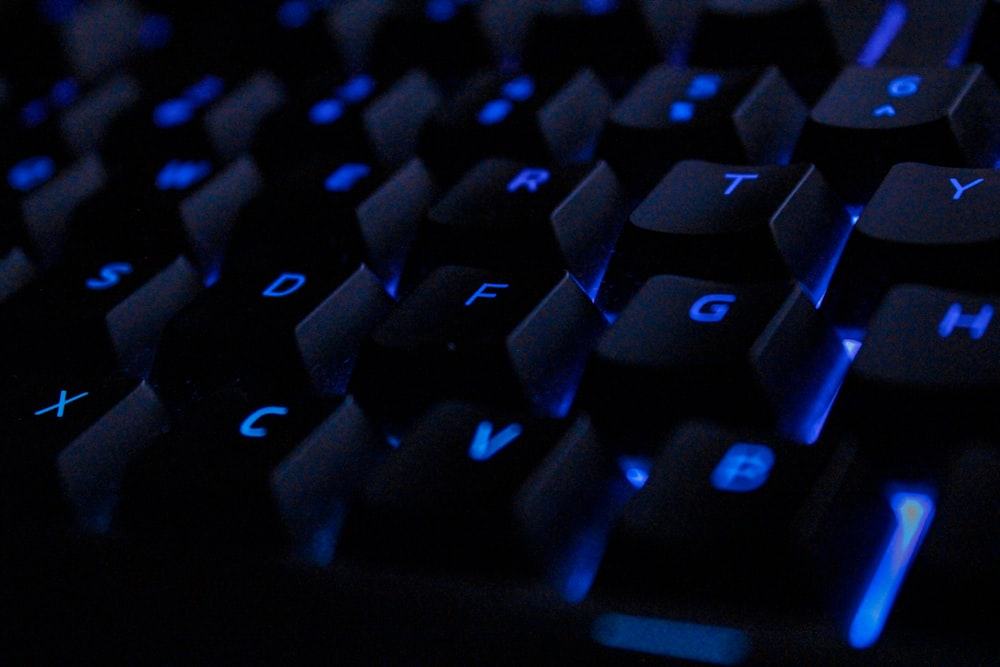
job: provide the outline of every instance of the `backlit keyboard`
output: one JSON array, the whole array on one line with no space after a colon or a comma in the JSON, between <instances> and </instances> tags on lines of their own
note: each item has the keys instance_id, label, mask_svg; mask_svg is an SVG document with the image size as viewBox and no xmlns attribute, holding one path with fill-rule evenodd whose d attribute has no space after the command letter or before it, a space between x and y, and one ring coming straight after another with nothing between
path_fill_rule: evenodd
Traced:
<instances>
[{"instance_id":1,"label":"backlit keyboard","mask_svg":"<svg viewBox=\"0 0 1000 667\"><path fill-rule=\"evenodd\" d=\"M993 0L514 1L509 0L5 1L0 7L0 656L3 664L331 664L996 665L1000 659L1000 222L1000 2Z\"/></svg>"}]
</instances>

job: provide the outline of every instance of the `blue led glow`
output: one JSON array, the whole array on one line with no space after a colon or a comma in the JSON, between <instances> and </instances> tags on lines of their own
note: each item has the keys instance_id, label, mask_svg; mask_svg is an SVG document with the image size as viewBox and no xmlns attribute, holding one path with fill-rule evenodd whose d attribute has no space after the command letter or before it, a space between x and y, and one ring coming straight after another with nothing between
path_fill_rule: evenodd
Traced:
<instances>
[{"instance_id":1,"label":"blue led glow","mask_svg":"<svg viewBox=\"0 0 1000 667\"><path fill-rule=\"evenodd\" d=\"M585 14L594 16L605 15L613 12L617 10L619 4L617 0L581 0L581 8Z\"/></svg>"},{"instance_id":2,"label":"blue led glow","mask_svg":"<svg viewBox=\"0 0 1000 667\"><path fill-rule=\"evenodd\" d=\"M98 291L109 289L120 283L123 276L133 273L133 267L130 263L124 262L113 262L103 266L100 270L98 278L88 278L85 282L86 287L91 290Z\"/></svg>"},{"instance_id":3,"label":"blue led glow","mask_svg":"<svg viewBox=\"0 0 1000 667\"><path fill-rule=\"evenodd\" d=\"M159 172L155 180L156 187L161 190L184 190L207 177L211 172L211 163L207 161L194 161L170 160Z\"/></svg>"},{"instance_id":4,"label":"blue led glow","mask_svg":"<svg viewBox=\"0 0 1000 667\"><path fill-rule=\"evenodd\" d=\"M57 108L63 108L67 107L79 98L79 85L75 78L69 77L60 80L55 83L50 91L49 97L53 104Z\"/></svg>"},{"instance_id":5,"label":"blue led glow","mask_svg":"<svg viewBox=\"0 0 1000 667\"><path fill-rule=\"evenodd\" d=\"M338 100L332 99L325 99L313 105L309 113L310 122L316 125L325 125L330 124L342 117L344 110L344 104Z\"/></svg>"},{"instance_id":6,"label":"blue led glow","mask_svg":"<svg viewBox=\"0 0 1000 667\"><path fill-rule=\"evenodd\" d=\"M311 12L309 4L301 0L288 0L280 5L277 11L277 20L282 27L289 29L295 29L303 26L308 22Z\"/></svg>"},{"instance_id":7,"label":"blue led glow","mask_svg":"<svg viewBox=\"0 0 1000 667\"><path fill-rule=\"evenodd\" d=\"M722 83L722 76L713 74L699 74L692 79L685 93L687 97L697 100L711 98L717 94Z\"/></svg>"},{"instance_id":8,"label":"blue led glow","mask_svg":"<svg viewBox=\"0 0 1000 667\"><path fill-rule=\"evenodd\" d=\"M45 100L39 99L31 101L23 107L20 114L21 122L24 127L30 128L35 127L43 123L49 116L49 109Z\"/></svg>"},{"instance_id":9,"label":"blue led glow","mask_svg":"<svg viewBox=\"0 0 1000 667\"><path fill-rule=\"evenodd\" d=\"M239 428L241 435L248 438L265 438L268 432L266 428L257 425L257 421L265 416L271 415L282 416L287 415L289 411L287 407L283 406L265 406L255 411L246 418L241 424Z\"/></svg>"},{"instance_id":10,"label":"blue led glow","mask_svg":"<svg viewBox=\"0 0 1000 667\"><path fill-rule=\"evenodd\" d=\"M591 627L591 637L598 643L607 647L718 665L740 665L751 655L752 645L748 636L739 629L612 613L598 615Z\"/></svg>"},{"instance_id":11,"label":"blue led glow","mask_svg":"<svg viewBox=\"0 0 1000 667\"><path fill-rule=\"evenodd\" d=\"M89 395L89 392L83 392L67 399L67 390L61 390L59 398L56 403L34 412L35 417L54 411L56 412L56 418L62 418L65 413L65 406Z\"/></svg>"},{"instance_id":12,"label":"blue led glow","mask_svg":"<svg viewBox=\"0 0 1000 667\"><path fill-rule=\"evenodd\" d=\"M185 99L171 99L161 103L154 108L153 115L154 124L158 127L163 128L168 128L177 126L188 122L193 116L195 108L193 103Z\"/></svg>"},{"instance_id":13,"label":"blue led glow","mask_svg":"<svg viewBox=\"0 0 1000 667\"><path fill-rule=\"evenodd\" d=\"M529 75L522 75L504 84L501 89L501 94L508 99L515 101L522 101L528 99L534 94L535 88L534 80Z\"/></svg>"},{"instance_id":14,"label":"blue led glow","mask_svg":"<svg viewBox=\"0 0 1000 667\"><path fill-rule=\"evenodd\" d=\"M345 163L339 167L325 179L324 186L327 191L336 192L347 192L351 190L357 182L370 174L371 169L367 164L359 163Z\"/></svg>"},{"instance_id":15,"label":"blue led glow","mask_svg":"<svg viewBox=\"0 0 1000 667\"><path fill-rule=\"evenodd\" d=\"M633 456L620 456L617 462L619 468L624 475L629 484L636 489L641 489L648 480L652 464L649 458Z\"/></svg>"},{"instance_id":16,"label":"blue led glow","mask_svg":"<svg viewBox=\"0 0 1000 667\"><path fill-rule=\"evenodd\" d=\"M495 434L493 432L493 424L487 421L482 421L478 425L468 450L468 454L471 459L477 461L484 461L489 459L519 437L523 431L519 423L512 423Z\"/></svg>"},{"instance_id":17,"label":"blue led glow","mask_svg":"<svg viewBox=\"0 0 1000 667\"><path fill-rule=\"evenodd\" d=\"M493 125L499 123L505 119L513 109L513 103L506 99L496 99L487 102L479 112L477 116L478 122L483 125Z\"/></svg>"},{"instance_id":18,"label":"blue led glow","mask_svg":"<svg viewBox=\"0 0 1000 667\"><path fill-rule=\"evenodd\" d=\"M8 183L13 189L24 192L30 191L50 179L54 174L56 169L54 160L46 156L34 156L21 161L14 165L8 172Z\"/></svg>"},{"instance_id":19,"label":"blue led glow","mask_svg":"<svg viewBox=\"0 0 1000 667\"><path fill-rule=\"evenodd\" d=\"M453 18L457 11L456 2L453 0L429 0L425 5L425 14L430 21L439 22L444 22Z\"/></svg>"},{"instance_id":20,"label":"blue led glow","mask_svg":"<svg viewBox=\"0 0 1000 667\"><path fill-rule=\"evenodd\" d=\"M146 50L155 50L164 47L171 39L173 35L173 24L168 16L156 14L145 17L141 24L139 34L139 43L142 48Z\"/></svg>"},{"instance_id":21,"label":"blue led glow","mask_svg":"<svg viewBox=\"0 0 1000 667\"><path fill-rule=\"evenodd\" d=\"M686 122L694 119L695 110L695 106L692 102L678 101L671 104L669 111L669 120L672 122Z\"/></svg>"},{"instance_id":22,"label":"blue led glow","mask_svg":"<svg viewBox=\"0 0 1000 667\"><path fill-rule=\"evenodd\" d=\"M857 59L857 63L864 67L874 67L883 56L902 28L907 18L907 10L903 0L891 0L887 4L881 18L863 48Z\"/></svg>"},{"instance_id":23,"label":"blue led glow","mask_svg":"<svg viewBox=\"0 0 1000 667\"><path fill-rule=\"evenodd\" d=\"M859 340L848 338L844 338L842 343L848 355L849 359L853 360L856 356L862 346L862 342Z\"/></svg>"},{"instance_id":24,"label":"blue led glow","mask_svg":"<svg viewBox=\"0 0 1000 667\"><path fill-rule=\"evenodd\" d=\"M767 480L775 462L775 457L773 452L768 446L750 443L736 443L728 449L711 474L710 479L714 488L728 492L743 493L753 491L761 487Z\"/></svg>"},{"instance_id":25,"label":"blue led glow","mask_svg":"<svg viewBox=\"0 0 1000 667\"><path fill-rule=\"evenodd\" d=\"M869 582L851 624L848 639L852 647L860 649L872 646L880 635L908 569L934 516L935 504L930 495L922 492L901 490L889 493L889 502L896 519L896 525L876 569Z\"/></svg>"},{"instance_id":26,"label":"blue led glow","mask_svg":"<svg viewBox=\"0 0 1000 667\"><path fill-rule=\"evenodd\" d=\"M355 103L363 100L369 96L375 88L376 84L375 80L370 76L363 74L359 74L354 76L344 84L337 89L336 93L339 98L349 103Z\"/></svg>"},{"instance_id":27,"label":"blue led glow","mask_svg":"<svg viewBox=\"0 0 1000 667\"><path fill-rule=\"evenodd\" d=\"M921 81L921 77L917 75L904 75L906 76L897 77L890 81L887 87L887 91L891 97L907 97L918 92Z\"/></svg>"}]
</instances>

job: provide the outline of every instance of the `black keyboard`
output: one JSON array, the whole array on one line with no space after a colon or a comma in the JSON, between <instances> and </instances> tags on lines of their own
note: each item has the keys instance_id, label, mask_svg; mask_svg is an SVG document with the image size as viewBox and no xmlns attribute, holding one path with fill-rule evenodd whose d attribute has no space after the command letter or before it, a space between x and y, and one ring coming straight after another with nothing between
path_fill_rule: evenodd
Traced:
<instances>
[{"instance_id":1,"label":"black keyboard","mask_svg":"<svg viewBox=\"0 0 1000 667\"><path fill-rule=\"evenodd\" d=\"M995 0L662 2L593 0L541 3L494 0L43 1L7 0L0 8L0 660L5 664L342 664L997 665L1000 660L1000 312L1000 3Z\"/></svg>"}]
</instances>

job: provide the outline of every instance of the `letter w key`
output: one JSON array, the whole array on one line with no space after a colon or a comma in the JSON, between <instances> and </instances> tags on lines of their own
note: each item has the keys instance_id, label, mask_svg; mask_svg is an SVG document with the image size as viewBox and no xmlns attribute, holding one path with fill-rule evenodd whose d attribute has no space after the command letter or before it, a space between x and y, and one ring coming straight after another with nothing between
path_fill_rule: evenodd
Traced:
<instances>
[{"instance_id":1,"label":"letter w key","mask_svg":"<svg viewBox=\"0 0 1000 667\"><path fill-rule=\"evenodd\" d=\"M482 421L478 425L468 451L470 458L477 461L484 461L488 459L519 437L522 431L521 425L517 423L512 423L494 435L492 422Z\"/></svg>"}]
</instances>

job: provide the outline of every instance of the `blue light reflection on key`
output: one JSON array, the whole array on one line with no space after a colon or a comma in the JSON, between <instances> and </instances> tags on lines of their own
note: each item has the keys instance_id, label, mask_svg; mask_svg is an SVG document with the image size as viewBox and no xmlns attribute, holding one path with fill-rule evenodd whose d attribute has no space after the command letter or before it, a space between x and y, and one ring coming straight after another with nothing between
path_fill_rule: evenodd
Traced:
<instances>
[{"instance_id":1,"label":"blue light reflection on key","mask_svg":"<svg viewBox=\"0 0 1000 667\"><path fill-rule=\"evenodd\" d=\"M694 119L695 108L692 103L684 101L679 101L671 104L669 111L669 120L672 122L686 122Z\"/></svg>"},{"instance_id":2,"label":"blue light reflection on key","mask_svg":"<svg viewBox=\"0 0 1000 667\"><path fill-rule=\"evenodd\" d=\"M139 36L139 43L142 48L146 50L155 50L163 47L170 42L173 35L173 26L170 18L164 15L154 14L144 18L140 27Z\"/></svg>"},{"instance_id":3,"label":"blue light reflection on key","mask_svg":"<svg viewBox=\"0 0 1000 667\"><path fill-rule=\"evenodd\" d=\"M457 9L455 0L429 0L425 6L425 14L430 21L439 22L445 22L451 19L455 16Z\"/></svg>"},{"instance_id":4,"label":"blue light reflection on key","mask_svg":"<svg viewBox=\"0 0 1000 667\"><path fill-rule=\"evenodd\" d=\"M164 102L155 107L153 114L154 123L157 127L164 128L174 127L185 123L192 118L194 111L194 105L189 101L185 99L172 99Z\"/></svg>"},{"instance_id":5,"label":"blue light reflection on key","mask_svg":"<svg viewBox=\"0 0 1000 667\"><path fill-rule=\"evenodd\" d=\"M41 124L48 118L49 114L48 106L44 100L40 99L36 99L28 103L22 108L20 116L22 125L28 128L36 127Z\"/></svg>"},{"instance_id":6,"label":"blue light reflection on key","mask_svg":"<svg viewBox=\"0 0 1000 667\"><path fill-rule=\"evenodd\" d=\"M887 4L882 16L862 50L857 59L859 65L865 67L874 67L885 53L903 26L907 18L907 10L905 4L900 0L891 0Z\"/></svg>"},{"instance_id":7,"label":"blue light reflection on key","mask_svg":"<svg viewBox=\"0 0 1000 667\"><path fill-rule=\"evenodd\" d=\"M618 9L618 0L582 0L581 7L584 12L589 15L596 16L605 15L613 12Z\"/></svg>"},{"instance_id":8,"label":"blue light reflection on key","mask_svg":"<svg viewBox=\"0 0 1000 667\"><path fill-rule=\"evenodd\" d=\"M889 501L896 518L896 525L879 563L866 588L850 627L848 639L851 646L860 649L872 646L879 638L905 576L933 519L935 511L935 502L929 494L917 491L896 490L889 493Z\"/></svg>"},{"instance_id":9,"label":"blue light reflection on key","mask_svg":"<svg viewBox=\"0 0 1000 667\"><path fill-rule=\"evenodd\" d=\"M376 84L374 79L368 75L360 74L354 76L346 83L338 88L336 92L339 98L349 103L359 102L369 96L374 89Z\"/></svg>"},{"instance_id":10,"label":"blue light reflection on key","mask_svg":"<svg viewBox=\"0 0 1000 667\"><path fill-rule=\"evenodd\" d=\"M613 613L606 613L598 616L591 625L591 636L594 641L607 647L718 665L740 665L751 655L752 645L748 636L740 630L721 626L714 626Z\"/></svg>"}]
</instances>

